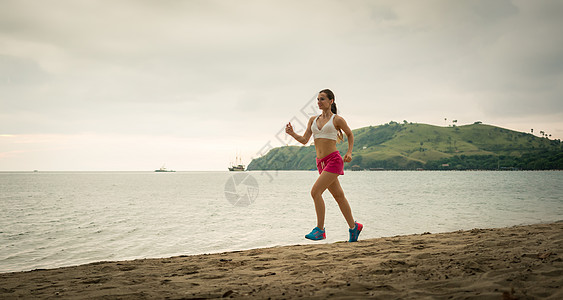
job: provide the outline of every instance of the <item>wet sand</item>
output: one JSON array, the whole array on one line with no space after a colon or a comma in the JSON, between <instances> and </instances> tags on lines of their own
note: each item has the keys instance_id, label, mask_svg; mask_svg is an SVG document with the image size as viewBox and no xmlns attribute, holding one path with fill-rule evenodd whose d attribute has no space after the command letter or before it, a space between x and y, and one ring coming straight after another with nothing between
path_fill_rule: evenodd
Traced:
<instances>
[{"instance_id":1,"label":"wet sand","mask_svg":"<svg viewBox=\"0 0 563 300\"><path fill-rule=\"evenodd\" d=\"M357 243L342 243L288 246L213 254L113 262L101 262L78 266L44 270L0 274L0 299L24 298L121 299L165 298L172 299L232 298L281 299L305 298L310 299L357 299L362 298L397 299L563 299L563 222L494 229L477 229L447 233L400 236L363 240Z\"/></svg>"}]
</instances>

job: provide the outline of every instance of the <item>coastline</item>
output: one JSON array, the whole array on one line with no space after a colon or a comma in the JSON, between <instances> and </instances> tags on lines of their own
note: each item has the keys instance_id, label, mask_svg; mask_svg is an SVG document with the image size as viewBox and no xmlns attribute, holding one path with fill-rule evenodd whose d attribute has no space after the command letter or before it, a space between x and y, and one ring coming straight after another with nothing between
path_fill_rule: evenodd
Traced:
<instances>
[{"instance_id":1,"label":"coastline","mask_svg":"<svg viewBox=\"0 0 563 300\"><path fill-rule=\"evenodd\" d=\"M552 223L489 229L479 229L433 234L429 233L361 240L357 243L314 244L274 247L231 252L155 259L143 259L127 261L99 262L78 266L10 273L0 273L0 298L112 298L129 299L150 298L193 299L230 297L287 299L302 297L317 299L332 298L355 298L410 299L428 297L432 298L553 299L563 299L563 221Z\"/></svg>"}]
</instances>

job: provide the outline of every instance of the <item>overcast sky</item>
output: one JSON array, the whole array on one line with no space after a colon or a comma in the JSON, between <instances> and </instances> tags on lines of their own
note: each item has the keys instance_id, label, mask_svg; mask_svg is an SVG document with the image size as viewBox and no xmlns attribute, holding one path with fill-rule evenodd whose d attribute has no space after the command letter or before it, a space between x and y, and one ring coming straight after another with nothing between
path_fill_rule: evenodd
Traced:
<instances>
[{"instance_id":1,"label":"overcast sky","mask_svg":"<svg viewBox=\"0 0 563 300\"><path fill-rule=\"evenodd\" d=\"M225 170L238 152L246 165L254 157L284 143L282 129L290 119L298 128L314 110L314 98L320 89L331 88L341 113L352 129L402 120L445 126L455 119L461 125L477 121L519 131L544 131L561 140L563 135L563 1L460 1L165 1L0 1L0 170L153 170L163 165L178 170Z\"/></svg>"}]
</instances>

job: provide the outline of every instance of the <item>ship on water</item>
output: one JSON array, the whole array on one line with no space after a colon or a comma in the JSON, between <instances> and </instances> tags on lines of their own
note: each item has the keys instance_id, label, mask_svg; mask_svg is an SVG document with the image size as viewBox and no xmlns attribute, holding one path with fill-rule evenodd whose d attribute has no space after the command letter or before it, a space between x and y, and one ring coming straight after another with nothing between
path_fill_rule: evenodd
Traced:
<instances>
[{"instance_id":1,"label":"ship on water","mask_svg":"<svg viewBox=\"0 0 563 300\"><path fill-rule=\"evenodd\" d=\"M177 172L173 170L168 170L167 167L166 169L164 164L160 169L155 170L155 172Z\"/></svg>"},{"instance_id":2,"label":"ship on water","mask_svg":"<svg viewBox=\"0 0 563 300\"><path fill-rule=\"evenodd\" d=\"M231 167L228 168L230 172L231 171L245 171L245 167L242 163L241 159L239 155L237 155L236 158L236 162L235 164L231 163Z\"/></svg>"}]
</instances>

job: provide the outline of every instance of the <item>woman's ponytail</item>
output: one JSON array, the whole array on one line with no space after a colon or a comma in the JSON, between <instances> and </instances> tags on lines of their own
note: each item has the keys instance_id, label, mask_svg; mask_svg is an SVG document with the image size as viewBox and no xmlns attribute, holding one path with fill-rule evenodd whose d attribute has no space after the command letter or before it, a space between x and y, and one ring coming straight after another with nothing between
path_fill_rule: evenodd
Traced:
<instances>
[{"instance_id":1,"label":"woman's ponytail","mask_svg":"<svg viewBox=\"0 0 563 300\"><path fill-rule=\"evenodd\" d=\"M335 101L335 97L333 92L329 89L325 89L321 91L320 90L319 94L324 92L329 100L333 100L333 102L331 106L331 109L332 113L337 114L337 109L336 105L334 101Z\"/></svg>"}]
</instances>

